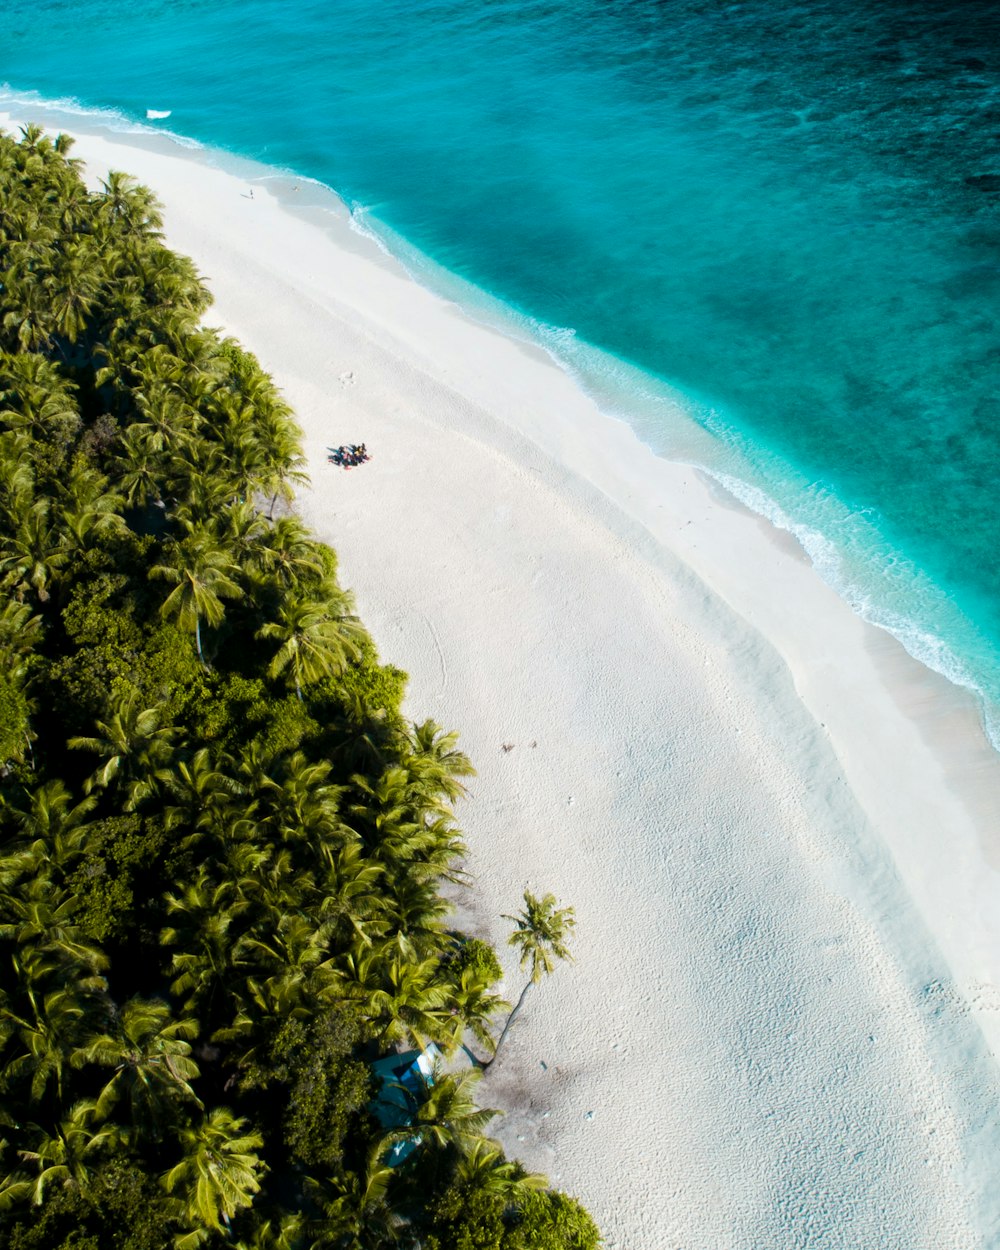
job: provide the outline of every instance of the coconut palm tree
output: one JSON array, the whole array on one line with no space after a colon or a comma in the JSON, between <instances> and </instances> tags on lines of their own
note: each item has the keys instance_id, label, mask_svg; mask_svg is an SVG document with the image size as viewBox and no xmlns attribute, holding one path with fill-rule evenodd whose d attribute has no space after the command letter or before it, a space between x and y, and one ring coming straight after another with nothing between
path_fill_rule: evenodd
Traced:
<instances>
[{"instance_id":1,"label":"coconut palm tree","mask_svg":"<svg viewBox=\"0 0 1000 1250\"><path fill-rule=\"evenodd\" d=\"M69 560L69 553L62 530L52 516L52 506L47 498L38 498L17 513L10 531L0 538L0 570L4 575L4 582L23 592L30 588L34 590L40 603L47 603L63 569Z\"/></svg>"},{"instance_id":2,"label":"coconut palm tree","mask_svg":"<svg viewBox=\"0 0 1000 1250\"><path fill-rule=\"evenodd\" d=\"M207 866L203 865L196 880L177 895L168 892L164 897L167 911L173 922L160 933L161 945L178 948L171 961L171 993L184 996L183 1011L208 1015L219 992L232 982L240 925L250 906L232 882L212 883Z\"/></svg>"},{"instance_id":3,"label":"coconut palm tree","mask_svg":"<svg viewBox=\"0 0 1000 1250\"><path fill-rule=\"evenodd\" d=\"M89 830L85 818L95 805L95 798L89 797L74 805L69 791L61 780L55 779L44 783L27 796L27 805L18 807L0 798L0 812L9 815L17 829L17 836L9 840L0 863L0 887L8 886L26 875L61 880L76 862L86 846Z\"/></svg>"},{"instance_id":4,"label":"coconut palm tree","mask_svg":"<svg viewBox=\"0 0 1000 1250\"><path fill-rule=\"evenodd\" d=\"M172 755L171 743L177 732L173 726L161 726L159 708L141 708L138 693L132 692L123 699L107 721L96 720L97 736L75 736L66 743L70 748L95 752L104 761L84 786L88 794L94 787L106 788L120 776L128 785L128 797L125 806L128 811L152 791L157 772Z\"/></svg>"},{"instance_id":5,"label":"coconut palm tree","mask_svg":"<svg viewBox=\"0 0 1000 1250\"><path fill-rule=\"evenodd\" d=\"M76 435L82 424L80 414L69 384L54 364L43 356L33 353L1 353L0 361L0 421L9 429L25 429L35 438L58 445L65 445Z\"/></svg>"},{"instance_id":6,"label":"coconut palm tree","mask_svg":"<svg viewBox=\"0 0 1000 1250\"><path fill-rule=\"evenodd\" d=\"M87 997L74 985L57 985L46 992L45 980L52 986L56 967L52 960L45 961L38 952L26 951L13 959L15 974L21 983L19 995L0 992L0 1039L12 1045L2 1075L2 1084L8 1092L24 1080L30 1081L30 1101L36 1106L42 1104L51 1086L58 1106L62 1103L64 1077L68 1070L71 1055L80 1044L87 1031L88 1011Z\"/></svg>"},{"instance_id":7,"label":"coconut palm tree","mask_svg":"<svg viewBox=\"0 0 1000 1250\"><path fill-rule=\"evenodd\" d=\"M73 1053L71 1061L77 1068L88 1063L115 1069L98 1098L96 1109L103 1120L122 1099L128 1102L130 1124L139 1130L147 1129L154 1138L159 1137L162 1126L181 1100L201 1106L189 1082L199 1077L199 1069L191 1057L190 1040L198 1034L198 1023L192 1019L173 1020L167 1004L133 998L115 1011L110 1029L91 1037Z\"/></svg>"},{"instance_id":8,"label":"coconut palm tree","mask_svg":"<svg viewBox=\"0 0 1000 1250\"><path fill-rule=\"evenodd\" d=\"M414 723L408 735L408 749L403 758L403 765L410 774L410 784L422 805L442 797L450 803L465 795L466 789L459 779L475 775L475 770L467 755L457 749L459 735L455 732L447 732L434 720L429 719L421 723ZM450 807L444 807L445 814L450 814Z\"/></svg>"},{"instance_id":9,"label":"coconut palm tree","mask_svg":"<svg viewBox=\"0 0 1000 1250\"><path fill-rule=\"evenodd\" d=\"M462 969L449 987L449 997L454 1016L452 1044L459 1045L466 1030L470 1031L479 1042L493 1052L496 1047L489 1029L490 1022L497 1013L511 1006L492 989L492 983L486 975L471 966Z\"/></svg>"},{"instance_id":10,"label":"coconut palm tree","mask_svg":"<svg viewBox=\"0 0 1000 1250\"><path fill-rule=\"evenodd\" d=\"M440 1149L455 1147L461 1155L471 1150L482 1140L484 1129L501 1112L491 1109L482 1109L475 1103L474 1090L483 1073L473 1067L456 1074L445 1074L437 1064L433 1075L416 1098L404 1090L412 1102L411 1117L406 1125L386 1133L384 1141L392 1146L405 1141L432 1145Z\"/></svg>"},{"instance_id":11,"label":"coconut palm tree","mask_svg":"<svg viewBox=\"0 0 1000 1250\"><path fill-rule=\"evenodd\" d=\"M167 1192L178 1197L178 1221L191 1230L174 1242L178 1250L193 1250L209 1231L230 1233L232 1218L239 1210L251 1206L267 1167L255 1152L263 1145L262 1136L248 1128L246 1120L235 1116L226 1108L218 1107L192 1126L180 1128L178 1136L183 1158L163 1176L162 1182Z\"/></svg>"},{"instance_id":12,"label":"coconut palm tree","mask_svg":"<svg viewBox=\"0 0 1000 1250\"><path fill-rule=\"evenodd\" d=\"M221 768L216 767L208 747L202 747L188 760L176 758L162 779L162 788L168 798L163 814L169 830L187 830L187 838L197 841L204 831L212 830L221 831L227 824L227 817L233 812L240 789L238 783Z\"/></svg>"},{"instance_id":13,"label":"coconut palm tree","mask_svg":"<svg viewBox=\"0 0 1000 1250\"><path fill-rule=\"evenodd\" d=\"M86 327L102 284L103 276L93 244L84 236L83 240L72 245L66 250L54 281L49 285L50 312L55 330L71 343L75 343Z\"/></svg>"},{"instance_id":14,"label":"coconut palm tree","mask_svg":"<svg viewBox=\"0 0 1000 1250\"><path fill-rule=\"evenodd\" d=\"M220 544L209 531L192 526L183 541L172 544L168 552L169 562L155 565L148 575L171 583L175 586L160 609L165 619L176 615L182 628L194 631L199 659L206 668L201 641L201 622L204 618L211 627L218 627L224 616L223 599L238 599L244 593L233 577L238 571L227 549Z\"/></svg>"},{"instance_id":15,"label":"coconut palm tree","mask_svg":"<svg viewBox=\"0 0 1000 1250\"><path fill-rule=\"evenodd\" d=\"M33 1179L17 1174L7 1177L0 1185L0 1201L4 1205L28 1199L36 1205L44 1203L47 1189L57 1185L86 1193L92 1174L92 1160L121 1140L117 1126L105 1124L98 1127L99 1117L93 1100L81 1100L74 1104L51 1132L36 1124L27 1126L34 1149L20 1149L20 1157L36 1173Z\"/></svg>"},{"instance_id":16,"label":"coconut palm tree","mask_svg":"<svg viewBox=\"0 0 1000 1250\"><path fill-rule=\"evenodd\" d=\"M133 508L143 507L150 503L162 503L162 494L165 482L165 455L157 445L156 435L147 428L137 424L129 427L119 435L118 450L113 462L113 468L118 486L126 503Z\"/></svg>"},{"instance_id":17,"label":"coconut palm tree","mask_svg":"<svg viewBox=\"0 0 1000 1250\"><path fill-rule=\"evenodd\" d=\"M354 940L369 947L376 938L384 936L388 923L385 913L385 900L379 884L385 869L365 858L363 850L357 842L350 842L336 849L321 880L319 918L333 923L337 947L342 948Z\"/></svg>"},{"instance_id":18,"label":"coconut palm tree","mask_svg":"<svg viewBox=\"0 0 1000 1250\"><path fill-rule=\"evenodd\" d=\"M558 908L555 896L550 893L538 898L526 890L524 894L524 909L516 916L503 916L517 926L508 939L509 944L519 948L521 968L530 967L529 978L506 1022L499 1038L492 1058L481 1066L488 1068L495 1060L511 1026L516 1018L531 988L554 971L554 960L573 960L567 944L571 932L575 925L575 917L572 908Z\"/></svg>"},{"instance_id":19,"label":"coconut palm tree","mask_svg":"<svg viewBox=\"0 0 1000 1250\"><path fill-rule=\"evenodd\" d=\"M433 956L418 960L406 941L397 940L372 948L357 943L336 970L343 997L358 1002L376 1030L379 1044L383 1049L398 1042L409 1042L422 1049L428 1040L447 1041L451 1021L447 1005L447 990L439 974L439 960Z\"/></svg>"},{"instance_id":20,"label":"coconut palm tree","mask_svg":"<svg viewBox=\"0 0 1000 1250\"><path fill-rule=\"evenodd\" d=\"M327 584L321 597L287 592L278 607L276 620L265 623L257 632L260 639L277 641L280 645L268 668L269 676L276 677L285 673L294 686L298 699L303 700L302 687L342 671L349 660L357 658L361 643L367 635L353 611L353 601L349 593Z\"/></svg>"},{"instance_id":21,"label":"coconut palm tree","mask_svg":"<svg viewBox=\"0 0 1000 1250\"><path fill-rule=\"evenodd\" d=\"M507 1160L501 1148L494 1142L486 1138L478 1138L459 1158L455 1172L454 1182L457 1186L466 1187L475 1192L483 1192L514 1200L523 1192L548 1189L548 1178L542 1174L526 1172L520 1163Z\"/></svg>"},{"instance_id":22,"label":"coconut palm tree","mask_svg":"<svg viewBox=\"0 0 1000 1250\"><path fill-rule=\"evenodd\" d=\"M158 237L162 221L158 203L150 191L141 185L131 176L118 171L110 171L107 179L101 182L102 190L97 199L97 223L108 226L113 225L115 236L122 241L134 241Z\"/></svg>"},{"instance_id":23,"label":"coconut palm tree","mask_svg":"<svg viewBox=\"0 0 1000 1250\"><path fill-rule=\"evenodd\" d=\"M324 562L322 549L296 517L281 517L266 529L256 544L254 555L257 566L270 585L276 584L284 590L306 581L318 581L324 573Z\"/></svg>"},{"instance_id":24,"label":"coconut palm tree","mask_svg":"<svg viewBox=\"0 0 1000 1250\"><path fill-rule=\"evenodd\" d=\"M307 1193L320 1214L307 1221L305 1246L310 1250L386 1250L399 1242L404 1223L388 1196L394 1171L379 1159L383 1151L379 1148L370 1157L364 1171L354 1172L342 1171L326 1179L306 1178Z\"/></svg>"}]
</instances>

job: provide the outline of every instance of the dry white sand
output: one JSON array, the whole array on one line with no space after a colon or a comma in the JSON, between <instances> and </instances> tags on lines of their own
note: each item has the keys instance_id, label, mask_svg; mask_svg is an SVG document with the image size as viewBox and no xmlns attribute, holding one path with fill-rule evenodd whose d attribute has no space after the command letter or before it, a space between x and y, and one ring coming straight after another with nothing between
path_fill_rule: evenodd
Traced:
<instances>
[{"instance_id":1,"label":"dry white sand","mask_svg":"<svg viewBox=\"0 0 1000 1250\"><path fill-rule=\"evenodd\" d=\"M623 424L607 419L546 357L480 326L412 281L306 184L260 181L261 170L224 171L165 142L102 134L79 117L67 123L92 178L112 167L134 172L165 204L168 243L194 257L217 300L209 320L238 336L276 377L304 428L312 485L298 505L308 522L333 546L384 657L410 672L408 710L457 729L480 772L461 814L477 889L466 922L501 946L524 887L553 891L578 913L577 957L536 990L481 1089L483 1101L506 1110L499 1132L509 1150L587 1203L615 1250L967 1249L1000 1245L996 1054L1000 1054L1000 847L997 830L1000 771L968 699L858 619L818 578L793 542L709 487L694 469L656 459ZM327 464L327 447L362 440L375 458L349 474ZM503 949L511 998L522 984L511 954Z\"/></svg>"}]
</instances>

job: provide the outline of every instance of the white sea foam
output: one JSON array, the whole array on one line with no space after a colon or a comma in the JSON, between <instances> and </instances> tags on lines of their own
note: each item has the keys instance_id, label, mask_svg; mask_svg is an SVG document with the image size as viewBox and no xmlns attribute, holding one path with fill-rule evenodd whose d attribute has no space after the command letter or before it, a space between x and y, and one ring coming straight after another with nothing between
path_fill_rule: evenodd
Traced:
<instances>
[{"instance_id":1,"label":"white sea foam","mask_svg":"<svg viewBox=\"0 0 1000 1250\"><path fill-rule=\"evenodd\" d=\"M8 83L0 83L0 109L15 113L29 111L40 121L58 124L62 118L67 117L117 133L165 136L180 146L192 150L205 150L204 145L188 136L161 126L148 126L144 121L113 108L98 108L84 104L73 97L43 98L36 92L13 89ZM147 117L163 118L171 116L171 111L161 112L147 109Z\"/></svg>"}]
</instances>

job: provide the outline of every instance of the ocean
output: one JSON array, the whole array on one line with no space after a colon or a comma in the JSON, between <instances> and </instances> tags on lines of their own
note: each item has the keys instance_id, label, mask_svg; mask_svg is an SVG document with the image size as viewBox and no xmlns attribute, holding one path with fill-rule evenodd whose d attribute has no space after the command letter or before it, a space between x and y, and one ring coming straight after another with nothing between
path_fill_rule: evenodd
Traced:
<instances>
[{"instance_id":1,"label":"ocean","mask_svg":"<svg viewBox=\"0 0 1000 1250\"><path fill-rule=\"evenodd\" d=\"M455 289L472 310L540 343L658 452L702 466L752 506L798 535L821 573L862 615L896 634L912 654L980 695L986 724L1000 745L1000 393L1000 348L994 315L1000 286L1000 10L978 3L721 0L487 0L472 5L440 0L161 0L5 0L0 105L23 108L25 98L55 100L124 128L145 124L327 184L425 282ZM146 124L149 108L170 116Z\"/></svg>"}]
</instances>

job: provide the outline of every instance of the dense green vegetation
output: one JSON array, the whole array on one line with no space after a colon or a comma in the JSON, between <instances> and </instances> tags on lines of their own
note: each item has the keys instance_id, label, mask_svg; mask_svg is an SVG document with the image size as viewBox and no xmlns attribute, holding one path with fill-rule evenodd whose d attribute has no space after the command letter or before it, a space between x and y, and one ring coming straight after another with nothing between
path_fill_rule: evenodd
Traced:
<instances>
[{"instance_id":1,"label":"dense green vegetation","mask_svg":"<svg viewBox=\"0 0 1000 1250\"><path fill-rule=\"evenodd\" d=\"M588 1250L598 1234L583 1209L503 1157L476 1102L477 1068L439 1076L413 1103L413 1123L385 1130L372 1113L372 1061L395 1046L492 1044L499 966L490 948L450 929L440 885L461 880L462 841L451 810L472 767L451 736L432 723L409 725L399 711L405 675L381 662L336 578L336 557L283 508L302 470L296 428L274 385L245 350L200 325L210 299L189 262L163 247L153 197L120 173L88 192L64 140L28 127L18 140L0 133L0 1245L16 1250L191 1250L197 1246L458 1250ZM386 1166L387 1147L407 1135L420 1143L396 1169Z\"/></svg>"}]
</instances>

